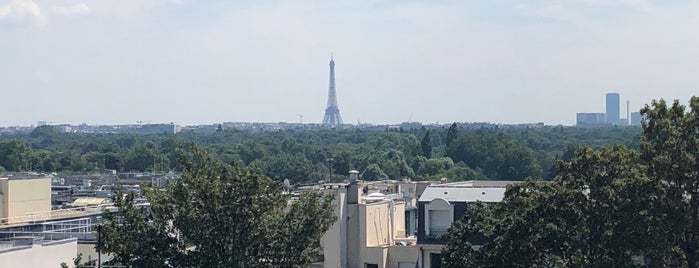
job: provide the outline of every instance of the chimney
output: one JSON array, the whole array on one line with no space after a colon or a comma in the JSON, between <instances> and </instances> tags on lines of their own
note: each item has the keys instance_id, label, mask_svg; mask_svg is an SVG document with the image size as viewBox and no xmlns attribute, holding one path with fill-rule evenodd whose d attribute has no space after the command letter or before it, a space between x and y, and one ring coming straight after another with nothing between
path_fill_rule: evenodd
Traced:
<instances>
[{"instance_id":1,"label":"chimney","mask_svg":"<svg viewBox=\"0 0 699 268\"><path fill-rule=\"evenodd\" d=\"M346 200L347 204L359 204L360 190L358 183L359 172L355 170L351 170L349 173L349 184L347 188L347 195Z\"/></svg>"},{"instance_id":2,"label":"chimney","mask_svg":"<svg viewBox=\"0 0 699 268\"><path fill-rule=\"evenodd\" d=\"M355 182L358 180L359 176L359 172L355 170L351 170L350 172L349 170L349 181L352 182L354 181Z\"/></svg>"}]
</instances>

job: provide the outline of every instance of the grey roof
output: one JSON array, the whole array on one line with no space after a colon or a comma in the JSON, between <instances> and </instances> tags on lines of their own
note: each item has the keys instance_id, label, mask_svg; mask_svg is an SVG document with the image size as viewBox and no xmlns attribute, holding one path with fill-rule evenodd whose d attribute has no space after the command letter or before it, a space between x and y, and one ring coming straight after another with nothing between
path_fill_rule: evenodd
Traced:
<instances>
[{"instance_id":1,"label":"grey roof","mask_svg":"<svg viewBox=\"0 0 699 268\"><path fill-rule=\"evenodd\" d=\"M506 189L506 185L514 183L521 183L518 181L466 181L464 182L452 183L431 185L427 187L420 197L418 202L430 202L435 199L440 198L444 199L450 202L474 202L478 201L487 202L500 202L504 197Z\"/></svg>"}]
</instances>

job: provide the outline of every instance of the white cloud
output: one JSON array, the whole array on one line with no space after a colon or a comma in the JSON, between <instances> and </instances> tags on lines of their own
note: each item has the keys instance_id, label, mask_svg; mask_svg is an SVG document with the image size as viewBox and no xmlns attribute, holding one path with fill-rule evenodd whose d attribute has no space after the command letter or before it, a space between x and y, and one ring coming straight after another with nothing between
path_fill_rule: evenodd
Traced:
<instances>
[{"instance_id":1,"label":"white cloud","mask_svg":"<svg viewBox=\"0 0 699 268\"><path fill-rule=\"evenodd\" d=\"M75 5L66 7L56 7L55 9L56 13L64 15L87 15L91 13L90 9L87 5L83 3L80 3Z\"/></svg>"},{"instance_id":2,"label":"white cloud","mask_svg":"<svg viewBox=\"0 0 699 268\"><path fill-rule=\"evenodd\" d=\"M0 22L7 21L14 22L18 22L31 21L38 24L42 24L44 21L44 17L38 4L32 0L13 0L7 4L0 4Z\"/></svg>"}]
</instances>

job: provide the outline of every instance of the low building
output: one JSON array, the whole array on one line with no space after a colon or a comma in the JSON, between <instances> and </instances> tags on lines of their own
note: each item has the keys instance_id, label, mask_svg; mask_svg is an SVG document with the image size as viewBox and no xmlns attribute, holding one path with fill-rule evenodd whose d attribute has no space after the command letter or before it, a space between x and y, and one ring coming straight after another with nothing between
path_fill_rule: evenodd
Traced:
<instances>
[{"instance_id":1,"label":"low building","mask_svg":"<svg viewBox=\"0 0 699 268\"><path fill-rule=\"evenodd\" d=\"M596 126L611 125L606 122L605 113L577 113L576 116L576 125L579 126Z\"/></svg>"},{"instance_id":2,"label":"low building","mask_svg":"<svg viewBox=\"0 0 699 268\"><path fill-rule=\"evenodd\" d=\"M446 243L441 237L452 224L455 220L459 220L465 215L469 205L476 202L495 203L501 202L504 197L507 185L515 183L521 183L518 181L466 181L454 183L436 184L428 186L419 198L418 205L418 226L417 245L420 249L419 258L419 267L424 268L441 267L441 253Z\"/></svg>"},{"instance_id":3,"label":"low building","mask_svg":"<svg viewBox=\"0 0 699 268\"><path fill-rule=\"evenodd\" d=\"M0 267L26 268L45 267L60 267L60 263L72 264L72 259L76 257L78 251L77 238L73 238L51 241L46 241L39 237L15 237L9 240L4 241L0 241Z\"/></svg>"},{"instance_id":4,"label":"low building","mask_svg":"<svg viewBox=\"0 0 699 268\"><path fill-rule=\"evenodd\" d=\"M3 177L0 177L0 224L7 223L22 222L32 220L50 218L51 210L51 179L45 176L22 174L14 174Z\"/></svg>"}]
</instances>

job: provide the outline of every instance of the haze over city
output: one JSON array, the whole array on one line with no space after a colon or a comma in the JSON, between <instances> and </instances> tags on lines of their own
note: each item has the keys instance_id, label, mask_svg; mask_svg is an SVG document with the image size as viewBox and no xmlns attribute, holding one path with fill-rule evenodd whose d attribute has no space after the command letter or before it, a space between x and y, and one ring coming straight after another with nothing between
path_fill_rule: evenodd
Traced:
<instances>
[{"instance_id":1,"label":"haze over city","mask_svg":"<svg viewBox=\"0 0 699 268\"><path fill-rule=\"evenodd\" d=\"M3 113L0 125L31 125L40 120L59 123L118 124L141 122L175 122L179 124L203 124L226 121L297 122L300 114L307 123L320 123L326 106L328 86L328 61L334 52L338 105L345 123L395 123L409 120L426 123L467 122L575 124L575 112L603 112L606 92L620 92L622 104L628 99L634 112L654 98L686 100L697 92L699 60L699 1L594 0L562 1L294 1L223 1L149 0L94 1L0 0L0 65Z\"/></svg>"}]
</instances>

